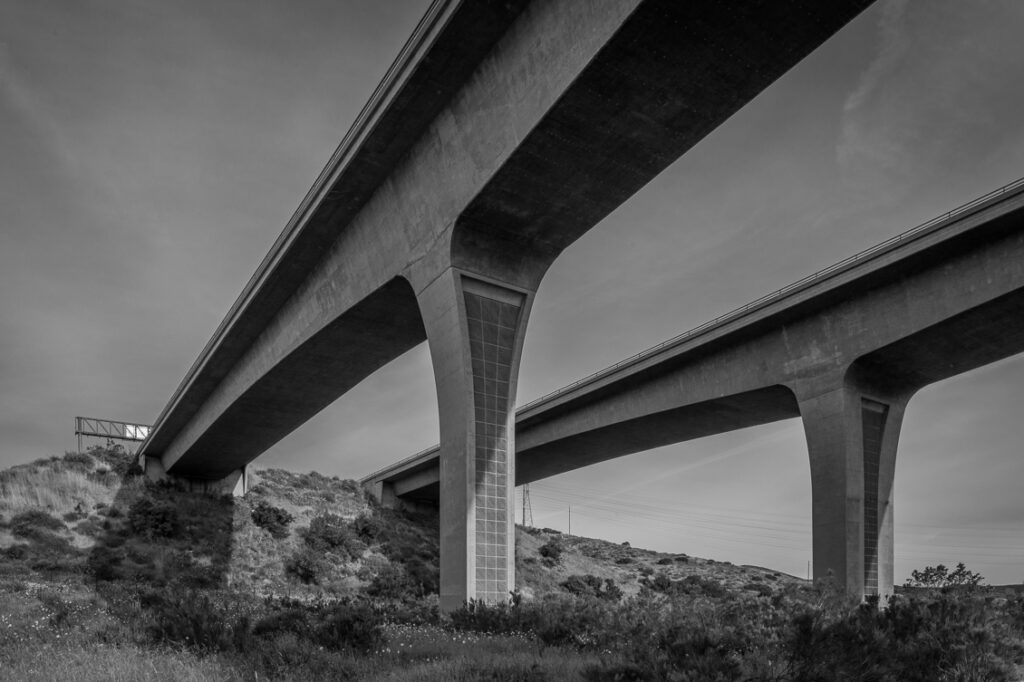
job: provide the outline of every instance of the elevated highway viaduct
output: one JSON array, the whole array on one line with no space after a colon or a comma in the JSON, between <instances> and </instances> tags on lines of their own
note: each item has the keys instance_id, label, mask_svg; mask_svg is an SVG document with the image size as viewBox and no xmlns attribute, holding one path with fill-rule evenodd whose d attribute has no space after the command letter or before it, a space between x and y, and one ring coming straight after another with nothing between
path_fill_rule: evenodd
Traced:
<instances>
[{"instance_id":1,"label":"elevated highway viaduct","mask_svg":"<svg viewBox=\"0 0 1024 682\"><path fill-rule=\"evenodd\" d=\"M531 305L542 276L559 253L867 6L869 0L761 0L537 0L470 1L436 0L316 182L157 419L141 450L149 472L212 483L238 476L246 464L383 365L426 339L431 353L440 413L441 603L448 610L468 599L503 600L514 583L512 419L520 354Z\"/></svg>"},{"instance_id":2,"label":"elevated highway viaduct","mask_svg":"<svg viewBox=\"0 0 1024 682\"><path fill-rule=\"evenodd\" d=\"M1024 182L1020 181L668 342L523 407L516 412L515 477L517 486L625 454L741 428L800 416L805 429L811 473L814 572L817 579L830 573L855 594L888 594L893 588L893 482L897 447L904 410L915 392L927 385L1024 351ZM362 482L389 504L399 500L435 503L441 493L436 447L370 475Z\"/></svg>"}]
</instances>

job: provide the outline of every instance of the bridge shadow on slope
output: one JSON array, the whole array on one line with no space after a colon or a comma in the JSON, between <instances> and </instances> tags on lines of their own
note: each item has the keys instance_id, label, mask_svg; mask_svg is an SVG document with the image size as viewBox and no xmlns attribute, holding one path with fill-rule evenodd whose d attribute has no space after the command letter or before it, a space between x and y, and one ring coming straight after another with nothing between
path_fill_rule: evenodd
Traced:
<instances>
[{"instance_id":1,"label":"bridge shadow on slope","mask_svg":"<svg viewBox=\"0 0 1024 682\"><path fill-rule=\"evenodd\" d=\"M189 491L184 484L171 481L152 483L128 461L115 474L125 478L112 503L91 519L95 544L87 557L87 573L99 592L114 602L124 586L157 590L216 590L228 588L254 594L285 594L295 597L352 597L362 594L372 597L420 597L437 593L439 580L439 531L437 515L383 509L371 501L357 482L312 473L300 474L270 468L251 475L254 484L246 497ZM275 513L288 511L290 520L279 526L279 533L254 518L261 505Z\"/></svg>"},{"instance_id":2,"label":"bridge shadow on slope","mask_svg":"<svg viewBox=\"0 0 1024 682\"><path fill-rule=\"evenodd\" d=\"M214 495L188 491L183 485L168 481L156 483L146 480L133 457L117 446L90 449L89 454L109 464L109 475L120 477L122 484L109 505L102 506L87 518L80 530L96 539L87 559L87 575L94 579L98 590L104 593L124 582L142 587L163 588L171 586L208 589L225 587L231 563L235 505L230 495Z\"/></svg>"}]
</instances>

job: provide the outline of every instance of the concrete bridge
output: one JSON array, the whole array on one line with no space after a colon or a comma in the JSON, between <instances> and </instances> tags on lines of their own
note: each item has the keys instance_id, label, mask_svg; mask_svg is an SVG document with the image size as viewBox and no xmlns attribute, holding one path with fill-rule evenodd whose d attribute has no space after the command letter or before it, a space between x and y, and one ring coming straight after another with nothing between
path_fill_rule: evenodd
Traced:
<instances>
[{"instance_id":1,"label":"concrete bridge","mask_svg":"<svg viewBox=\"0 0 1024 682\"><path fill-rule=\"evenodd\" d=\"M435 1L318 179L159 416L141 450L151 475L173 475L209 485L241 476L246 464L380 367L426 339L431 351L440 415L441 602L447 610L470 598L503 600L514 583L512 417L521 348L532 302L542 276L560 252L867 6L868 0L753 2L745 0L568 0L479 2Z\"/></svg>"},{"instance_id":2,"label":"concrete bridge","mask_svg":"<svg viewBox=\"0 0 1024 682\"><path fill-rule=\"evenodd\" d=\"M912 395L924 386L1024 351L1024 183L1023 179L709 323L518 409L515 424L515 483L521 485L604 460L673 443L793 417L802 417L808 445L812 490L813 558L816 579L831 573L855 594L890 594L893 586L893 477L902 417ZM432 448L368 476L363 481L384 503L437 503L439 492L438 449Z\"/></svg>"}]
</instances>

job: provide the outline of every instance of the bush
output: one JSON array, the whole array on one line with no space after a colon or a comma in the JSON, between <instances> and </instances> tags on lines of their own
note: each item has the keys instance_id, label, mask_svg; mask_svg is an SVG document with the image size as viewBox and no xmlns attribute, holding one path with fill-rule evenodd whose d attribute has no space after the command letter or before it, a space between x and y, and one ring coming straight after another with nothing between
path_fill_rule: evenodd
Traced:
<instances>
[{"instance_id":1,"label":"bush","mask_svg":"<svg viewBox=\"0 0 1024 682\"><path fill-rule=\"evenodd\" d=\"M330 567L320 553L311 548L305 547L295 552L285 563L285 573L291 575L304 584L319 584L321 580Z\"/></svg>"},{"instance_id":2,"label":"bush","mask_svg":"<svg viewBox=\"0 0 1024 682\"><path fill-rule=\"evenodd\" d=\"M321 552L333 552L345 558L358 558L365 549L365 545L358 539L341 516L333 514L324 514L314 518L309 527L301 532L305 542L311 549Z\"/></svg>"},{"instance_id":3,"label":"bush","mask_svg":"<svg viewBox=\"0 0 1024 682\"><path fill-rule=\"evenodd\" d=\"M383 520L377 516L365 514L361 514L352 521L351 528L361 540L367 543L375 543L387 534L387 526Z\"/></svg>"},{"instance_id":4,"label":"bush","mask_svg":"<svg viewBox=\"0 0 1024 682\"><path fill-rule=\"evenodd\" d=\"M136 457L127 451L120 444L113 444L108 441L107 447L93 446L87 449L88 454L106 466L114 482L125 479L142 475L144 472ZM91 474L91 478L105 482L105 477L101 475L94 478ZM103 472L94 472L100 474Z\"/></svg>"},{"instance_id":5,"label":"bush","mask_svg":"<svg viewBox=\"0 0 1024 682\"><path fill-rule=\"evenodd\" d=\"M544 558L547 565L552 566L560 562L563 551L563 546L557 539L552 538L538 548L539 555Z\"/></svg>"},{"instance_id":6,"label":"bush","mask_svg":"<svg viewBox=\"0 0 1024 682\"><path fill-rule=\"evenodd\" d=\"M265 530L274 538L283 539L288 536L288 526L295 519L288 511L271 505L264 501L260 501L251 512L251 518L257 526Z\"/></svg>"},{"instance_id":7,"label":"bush","mask_svg":"<svg viewBox=\"0 0 1024 682\"><path fill-rule=\"evenodd\" d=\"M382 627L383 623L381 617L365 605L337 604L324 609L313 635L313 641L325 648L334 650L351 649L365 654L381 646L385 643Z\"/></svg>"},{"instance_id":8,"label":"bush","mask_svg":"<svg viewBox=\"0 0 1024 682\"><path fill-rule=\"evenodd\" d=\"M571 575L561 583L561 587L571 594L582 597L592 597L617 602L623 595L622 590L616 585L613 579L608 578L603 581L599 577L588 574L586 575Z\"/></svg>"},{"instance_id":9,"label":"bush","mask_svg":"<svg viewBox=\"0 0 1024 682\"><path fill-rule=\"evenodd\" d=\"M171 538L177 536L181 530L181 525L178 510L174 505L168 502L155 502L148 498L140 498L131 505L128 514L128 524L133 533L144 536L150 539L157 538Z\"/></svg>"},{"instance_id":10,"label":"bush","mask_svg":"<svg viewBox=\"0 0 1024 682\"><path fill-rule=\"evenodd\" d=\"M28 555L28 545L24 544L14 544L1 551L0 549L0 555L8 559L17 561L24 560Z\"/></svg>"},{"instance_id":11,"label":"bush","mask_svg":"<svg viewBox=\"0 0 1024 682\"><path fill-rule=\"evenodd\" d=\"M123 575L121 566L123 562L123 555L119 552L106 546L98 545L93 549L88 558L87 565L95 580L100 581L112 581L120 579Z\"/></svg>"},{"instance_id":12,"label":"bush","mask_svg":"<svg viewBox=\"0 0 1024 682\"><path fill-rule=\"evenodd\" d=\"M379 570L365 590L368 595L378 597L396 599L400 599L414 592L413 586L406 572L397 566L389 565Z\"/></svg>"},{"instance_id":13,"label":"bush","mask_svg":"<svg viewBox=\"0 0 1024 682\"><path fill-rule=\"evenodd\" d=\"M648 586L652 589L658 592L666 592L673 588L673 582L667 574L663 573L659 573L648 581Z\"/></svg>"},{"instance_id":14,"label":"bush","mask_svg":"<svg viewBox=\"0 0 1024 682\"><path fill-rule=\"evenodd\" d=\"M192 591L168 593L149 593L142 598L151 613L153 621L149 629L150 638L157 643L184 646L203 652L244 650L249 632L249 621L244 618L232 618L224 605L216 602L208 595Z\"/></svg>"},{"instance_id":15,"label":"bush","mask_svg":"<svg viewBox=\"0 0 1024 682\"><path fill-rule=\"evenodd\" d=\"M289 635L331 651L352 650L364 654L381 647L385 642L382 617L365 604L346 602L328 604L318 603L310 605L291 602L286 602L254 624L252 635L265 641L277 639L282 635Z\"/></svg>"},{"instance_id":16,"label":"bush","mask_svg":"<svg viewBox=\"0 0 1024 682\"><path fill-rule=\"evenodd\" d=\"M69 469L81 471L85 472L91 470L95 466L95 462L91 456L85 453L75 452L67 452L63 458L63 462Z\"/></svg>"},{"instance_id":17,"label":"bush","mask_svg":"<svg viewBox=\"0 0 1024 682\"><path fill-rule=\"evenodd\" d=\"M745 585L743 589L756 593L761 596L765 596L769 597L773 595L773 590L768 586L760 582L751 581Z\"/></svg>"},{"instance_id":18,"label":"bush","mask_svg":"<svg viewBox=\"0 0 1024 682\"><path fill-rule=\"evenodd\" d=\"M63 521L52 516L45 512L37 510L30 510L13 516L8 525L13 536L29 539L40 539L40 530L48 534L53 531L64 530L66 526Z\"/></svg>"},{"instance_id":19,"label":"bush","mask_svg":"<svg viewBox=\"0 0 1024 682\"><path fill-rule=\"evenodd\" d=\"M927 567L922 570L913 570L910 579L905 583L905 587L937 588L942 589L959 588L972 589L978 586L984 579L980 574L968 570L963 562L960 562L953 571L949 571L944 565L940 564L934 567Z\"/></svg>"}]
</instances>

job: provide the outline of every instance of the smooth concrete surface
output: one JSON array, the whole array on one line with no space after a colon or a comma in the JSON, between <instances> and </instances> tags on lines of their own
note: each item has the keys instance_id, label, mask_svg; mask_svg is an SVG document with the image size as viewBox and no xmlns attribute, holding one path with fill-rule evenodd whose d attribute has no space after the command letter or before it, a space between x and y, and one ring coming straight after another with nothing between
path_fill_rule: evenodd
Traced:
<instances>
[{"instance_id":1,"label":"smooth concrete surface","mask_svg":"<svg viewBox=\"0 0 1024 682\"><path fill-rule=\"evenodd\" d=\"M491 602L506 600L514 584L514 406L519 363L534 290L521 289L452 269L434 281L420 296L430 346L438 397L441 439L439 465L441 565L440 601L442 610L456 609L470 597Z\"/></svg>"},{"instance_id":2,"label":"smooth concrete surface","mask_svg":"<svg viewBox=\"0 0 1024 682\"><path fill-rule=\"evenodd\" d=\"M375 370L423 340L430 342L441 413L442 602L446 609L468 598L503 599L512 583L509 533L495 529L511 499L515 371L494 395L479 398L474 382L490 369L485 356L475 356L464 280L520 294L513 344L500 347L507 366L516 369L533 292L556 255L867 6L868 1L766 3L657 0L550 0L530 3L435 2L396 63L158 419L142 450L175 476L217 480L241 468ZM505 416L481 430L474 415L480 400ZM507 305L482 294L473 300L489 311Z\"/></svg>"},{"instance_id":3,"label":"smooth concrete surface","mask_svg":"<svg viewBox=\"0 0 1024 682\"><path fill-rule=\"evenodd\" d=\"M892 488L896 449L905 406L914 393L926 385L1024 351L1024 189L1016 188L864 259L696 337L682 340L519 411L516 420L516 485L520 485L600 461L680 441L787 418L802 417L807 437L812 485L815 578L829 576L856 594L888 594L892 588ZM436 454L428 453L363 480L388 480L406 498L427 502L439 493ZM880 407L885 417L872 416L871 406Z\"/></svg>"}]
</instances>

